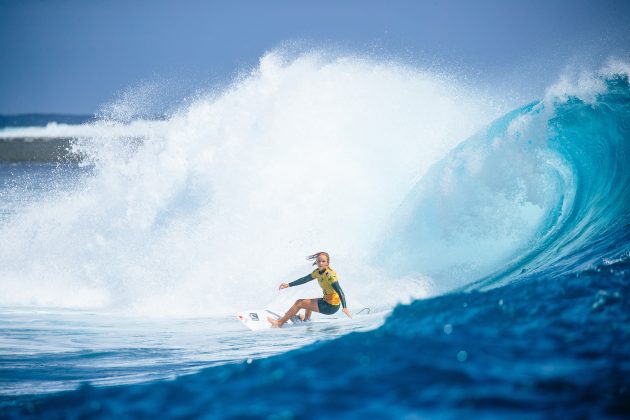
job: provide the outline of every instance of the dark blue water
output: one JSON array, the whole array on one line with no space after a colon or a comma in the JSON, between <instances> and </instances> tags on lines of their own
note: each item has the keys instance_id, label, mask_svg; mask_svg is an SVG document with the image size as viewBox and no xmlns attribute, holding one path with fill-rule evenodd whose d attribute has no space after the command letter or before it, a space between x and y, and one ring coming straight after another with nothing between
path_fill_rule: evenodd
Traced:
<instances>
[{"instance_id":1,"label":"dark blue water","mask_svg":"<svg viewBox=\"0 0 630 420\"><path fill-rule=\"evenodd\" d=\"M630 411L630 91L625 75L605 79L607 89L591 101L575 96L553 103L543 101L514 111L469 140L433 168L408 197L381 253L390 255L400 273L424 272L445 283L444 290L468 277L468 284L436 297L397 306L382 326L367 332L354 332L330 341L320 342L270 358L214 367L170 381L108 387L83 386L76 390L45 396L1 397L2 414L8 417L32 417L74 418L98 416L268 418L410 418L515 417L624 418ZM470 242L476 253L458 253L456 257L478 262L456 271L444 272L447 263L431 257L431 245L438 247L452 239ZM500 226L515 233L513 242L491 242L489 232L498 225L484 224L498 213L513 216L519 203L523 209L517 218ZM473 214L479 243L448 230L448 222ZM501 265L490 274L474 277L508 246ZM523 241L518 234L522 226L536 226ZM441 231L444 243L427 243ZM444 189L445 173L454 182ZM478 192L472 198L457 189ZM485 154L470 161L472 151Z\"/></svg>"}]
</instances>

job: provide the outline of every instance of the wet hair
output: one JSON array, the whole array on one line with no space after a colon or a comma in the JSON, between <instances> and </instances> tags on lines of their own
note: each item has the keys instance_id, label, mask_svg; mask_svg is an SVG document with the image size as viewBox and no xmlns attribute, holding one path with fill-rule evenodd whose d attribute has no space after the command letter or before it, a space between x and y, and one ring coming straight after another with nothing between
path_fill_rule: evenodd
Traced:
<instances>
[{"instance_id":1,"label":"wet hair","mask_svg":"<svg viewBox=\"0 0 630 420\"><path fill-rule=\"evenodd\" d=\"M330 258L328 253L326 252L320 251L320 252L313 254L307 257L306 259L310 261L314 261L312 265L317 265L317 260L319 256L323 254L324 255L327 257L328 263L330 263Z\"/></svg>"}]
</instances>

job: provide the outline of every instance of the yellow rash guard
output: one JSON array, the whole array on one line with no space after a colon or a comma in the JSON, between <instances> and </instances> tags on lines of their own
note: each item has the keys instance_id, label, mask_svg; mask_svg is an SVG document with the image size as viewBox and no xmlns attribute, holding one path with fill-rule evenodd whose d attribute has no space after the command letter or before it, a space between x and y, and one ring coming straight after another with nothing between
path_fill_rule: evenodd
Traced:
<instances>
[{"instance_id":1,"label":"yellow rash guard","mask_svg":"<svg viewBox=\"0 0 630 420\"><path fill-rule=\"evenodd\" d=\"M346 308L345 296L338 282L336 272L329 267L324 270L324 272L320 274L319 270L317 269L304 277L289 283L290 288L310 281L316 278L324 293L323 300L333 306L337 306L341 303L342 307Z\"/></svg>"},{"instance_id":2,"label":"yellow rash guard","mask_svg":"<svg viewBox=\"0 0 630 420\"><path fill-rule=\"evenodd\" d=\"M326 268L324 272L320 274L319 270L315 269L311 274L312 278L317 279L319 285L322 289L324 293L323 297L324 301L332 305L340 305L340 298L338 294L333 287L333 283L336 283L337 281L336 273L330 268Z\"/></svg>"}]
</instances>

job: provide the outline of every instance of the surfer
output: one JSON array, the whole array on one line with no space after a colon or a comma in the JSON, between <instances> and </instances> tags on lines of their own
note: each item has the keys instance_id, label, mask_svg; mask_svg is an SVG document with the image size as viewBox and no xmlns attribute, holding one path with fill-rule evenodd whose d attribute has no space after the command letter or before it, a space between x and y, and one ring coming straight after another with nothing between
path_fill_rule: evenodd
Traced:
<instances>
[{"instance_id":1,"label":"surfer","mask_svg":"<svg viewBox=\"0 0 630 420\"><path fill-rule=\"evenodd\" d=\"M317 267L313 272L301 278L289 283L283 283L279 286L279 290L303 284L315 279L317 280L324 293L323 298L299 299L292 305L282 318L276 320L271 317L267 317L268 321L275 327L279 328L290 319L298 313L301 309L305 309L305 314L302 320L309 320L313 311L328 315L333 314L339 310L340 304L343 308L342 310L348 317L352 317L347 307L344 294L338 282L336 273L329 265L330 258L328 253L324 252L319 252L308 257Z\"/></svg>"}]
</instances>

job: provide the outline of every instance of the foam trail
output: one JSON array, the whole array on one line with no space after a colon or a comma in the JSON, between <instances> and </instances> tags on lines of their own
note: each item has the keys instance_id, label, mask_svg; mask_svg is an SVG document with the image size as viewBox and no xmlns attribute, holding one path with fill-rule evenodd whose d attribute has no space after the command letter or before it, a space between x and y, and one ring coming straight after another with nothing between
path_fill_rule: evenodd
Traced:
<instances>
[{"instance_id":1,"label":"foam trail","mask_svg":"<svg viewBox=\"0 0 630 420\"><path fill-rule=\"evenodd\" d=\"M223 91L201 98L166 120L153 124L138 123L132 136L120 135L121 124L105 120L88 127L98 132L78 142L75 151L88 155L95 171L75 192L52 195L31 207L23 208L0 231L4 245L0 249L0 304L100 308L149 315L210 315L234 312L235 308L255 307L273 298L278 283L302 276L309 269L303 256L324 249L331 253L333 267L340 273L346 294L369 306L381 301L376 294L387 288L389 304L428 293L430 280L417 277L392 288L392 277L378 268L380 261L366 261L394 210L414 183L447 151L490 120L498 112L484 99L449 79L394 63L315 53L288 58L278 51L262 56L259 67Z\"/></svg>"}]
</instances>

